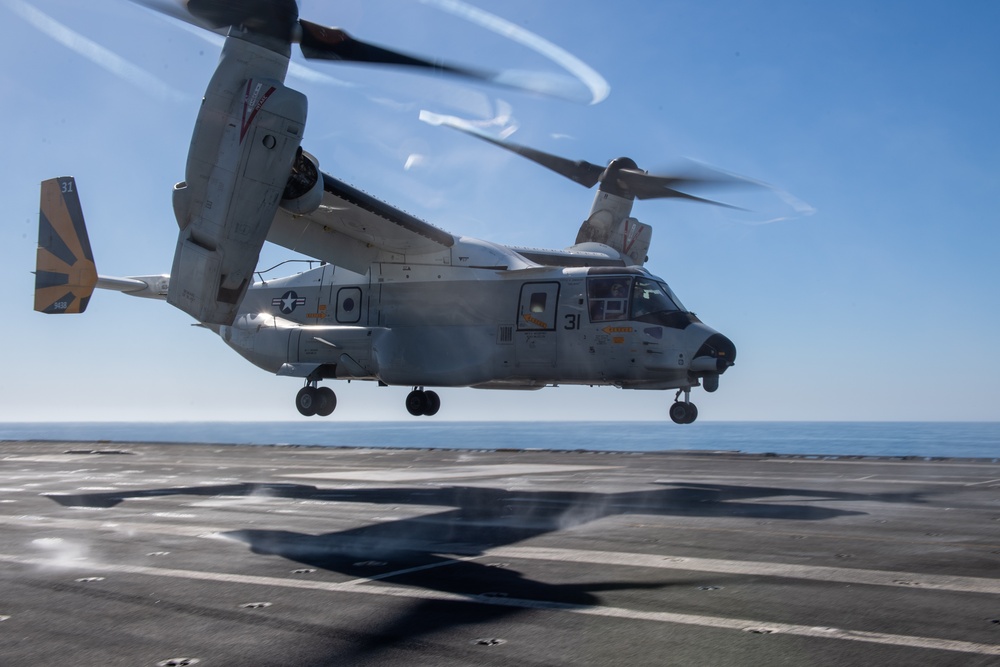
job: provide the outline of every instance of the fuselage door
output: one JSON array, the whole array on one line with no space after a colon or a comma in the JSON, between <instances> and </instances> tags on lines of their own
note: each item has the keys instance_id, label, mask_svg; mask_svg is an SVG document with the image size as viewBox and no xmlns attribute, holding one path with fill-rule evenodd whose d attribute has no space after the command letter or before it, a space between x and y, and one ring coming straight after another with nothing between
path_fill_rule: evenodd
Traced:
<instances>
[{"instance_id":1,"label":"fuselage door","mask_svg":"<svg viewBox=\"0 0 1000 667\"><path fill-rule=\"evenodd\" d=\"M522 286L518 305L517 322L517 331L515 335L515 345L516 363L519 368L545 366L553 367L556 363L556 327L559 291L560 286L558 282L540 282L538 283L527 283Z\"/></svg>"}]
</instances>

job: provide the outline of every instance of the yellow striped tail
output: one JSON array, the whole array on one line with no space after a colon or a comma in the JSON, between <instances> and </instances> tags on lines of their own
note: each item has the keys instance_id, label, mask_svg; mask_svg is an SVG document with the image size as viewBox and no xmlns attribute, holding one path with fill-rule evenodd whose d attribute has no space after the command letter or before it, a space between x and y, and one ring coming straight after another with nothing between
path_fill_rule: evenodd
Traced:
<instances>
[{"instance_id":1,"label":"yellow striped tail","mask_svg":"<svg viewBox=\"0 0 1000 667\"><path fill-rule=\"evenodd\" d=\"M74 178L69 176L42 181L39 221L39 236L36 260L34 310L51 314L84 313L96 284L98 277Z\"/></svg>"}]
</instances>

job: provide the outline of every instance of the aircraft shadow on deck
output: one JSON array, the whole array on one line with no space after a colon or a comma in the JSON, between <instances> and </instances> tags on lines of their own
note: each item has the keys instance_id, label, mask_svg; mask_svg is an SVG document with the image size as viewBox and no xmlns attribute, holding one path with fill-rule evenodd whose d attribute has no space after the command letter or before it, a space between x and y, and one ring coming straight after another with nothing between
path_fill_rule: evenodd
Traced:
<instances>
[{"instance_id":1,"label":"aircraft shadow on deck","mask_svg":"<svg viewBox=\"0 0 1000 667\"><path fill-rule=\"evenodd\" d=\"M364 580L461 596L469 601L415 600L404 614L386 620L370 639L355 646L360 655L455 626L489 622L542 605L551 608L598 605L601 591L677 586L677 579L552 584L527 578L502 563L474 559L485 555L488 550L613 516L632 515L820 521L867 513L822 506L824 502L922 503L922 493L863 494L774 487L671 482L658 489L612 493L514 490L472 486L321 489L311 485L251 483L48 496L62 506L111 508L129 499L179 495L212 496L262 496L314 501L364 503L392 506L442 507L446 510L316 535L285 530L245 529L224 532L222 536L247 544L253 553L279 556L294 562ZM684 586L697 585L685 578Z\"/></svg>"}]
</instances>

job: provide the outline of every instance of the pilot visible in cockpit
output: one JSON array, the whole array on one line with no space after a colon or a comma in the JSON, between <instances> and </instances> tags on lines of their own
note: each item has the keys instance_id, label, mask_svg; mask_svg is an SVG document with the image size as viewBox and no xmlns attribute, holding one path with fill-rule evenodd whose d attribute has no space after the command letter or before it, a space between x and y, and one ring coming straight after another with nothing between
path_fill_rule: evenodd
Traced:
<instances>
[{"instance_id":1,"label":"pilot visible in cockpit","mask_svg":"<svg viewBox=\"0 0 1000 667\"><path fill-rule=\"evenodd\" d=\"M592 322L611 321L624 319L626 315L628 302L628 280L617 278L597 278L591 280L589 285L590 303L590 314Z\"/></svg>"}]
</instances>

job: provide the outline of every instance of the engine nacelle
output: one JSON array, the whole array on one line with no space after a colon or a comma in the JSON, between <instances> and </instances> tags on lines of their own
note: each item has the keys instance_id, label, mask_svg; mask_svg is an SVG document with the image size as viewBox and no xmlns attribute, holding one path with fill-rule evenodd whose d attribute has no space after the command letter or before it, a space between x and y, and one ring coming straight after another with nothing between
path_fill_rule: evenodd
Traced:
<instances>
[{"instance_id":1,"label":"engine nacelle","mask_svg":"<svg viewBox=\"0 0 1000 667\"><path fill-rule=\"evenodd\" d=\"M252 35L226 41L219 66L209 85L197 119L191 143L184 183L174 187L174 208L180 230L173 263L168 301L203 323L230 324L251 281L262 246L278 208L296 160L306 120L307 98L282 84L288 61L287 55L253 43Z\"/></svg>"},{"instance_id":2,"label":"engine nacelle","mask_svg":"<svg viewBox=\"0 0 1000 667\"><path fill-rule=\"evenodd\" d=\"M598 243L609 246L620 253L627 263L641 266L645 263L651 240L652 228L629 216L633 200L599 190L595 198L590 215L582 224L577 236L576 243Z\"/></svg>"},{"instance_id":3,"label":"engine nacelle","mask_svg":"<svg viewBox=\"0 0 1000 667\"><path fill-rule=\"evenodd\" d=\"M317 158L299 148L295 162L292 168L292 172L286 184L280 204L281 208L294 215L305 215L316 211L322 202L324 186Z\"/></svg>"}]
</instances>

